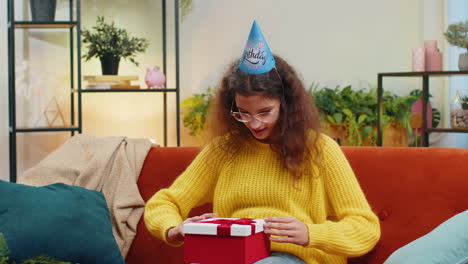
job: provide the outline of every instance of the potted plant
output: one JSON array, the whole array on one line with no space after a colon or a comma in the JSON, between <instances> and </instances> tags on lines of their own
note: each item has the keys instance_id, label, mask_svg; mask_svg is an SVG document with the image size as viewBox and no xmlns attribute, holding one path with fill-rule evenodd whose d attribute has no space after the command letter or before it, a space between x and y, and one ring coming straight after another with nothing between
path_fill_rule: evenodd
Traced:
<instances>
[{"instance_id":1,"label":"potted plant","mask_svg":"<svg viewBox=\"0 0 468 264\"><path fill-rule=\"evenodd\" d=\"M313 97L314 101L321 113L322 127L324 133L327 134L343 145L363 146L364 145L376 145L377 131L377 104L376 89L373 87L352 90L350 85L342 88L338 86L334 89L323 87L313 84L309 90L309 94ZM413 103L420 99L422 93L418 90L413 90L409 95L403 96L397 95L387 91L383 95L382 114L383 140L383 146L408 146L411 138L414 132L410 124L411 110ZM440 120L440 113L436 108L432 108L432 119L433 127L437 126Z\"/></svg>"},{"instance_id":2,"label":"potted plant","mask_svg":"<svg viewBox=\"0 0 468 264\"><path fill-rule=\"evenodd\" d=\"M376 93L372 93L365 89L353 90L350 85L340 88L338 85L334 90L326 87L320 88L317 84L313 84L308 91L314 100L321 113L322 128L324 132L336 140L342 145L352 145L356 146L365 145L375 145L376 141L376 132L375 128L377 124L377 116L375 111L376 107Z\"/></svg>"},{"instance_id":3,"label":"potted plant","mask_svg":"<svg viewBox=\"0 0 468 264\"><path fill-rule=\"evenodd\" d=\"M118 28L116 27L114 22L107 24L104 20L104 16L98 16L96 25L92 27L93 31L83 29L82 34L82 41L88 50L82 57L87 61L94 57L100 58L102 69L102 75L118 75L118 66L121 58L126 59L138 66L139 64L135 59L136 54L145 51L149 44L148 40L144 38L130 37L126 29Z\"/></svg>"},{"instance_id":4,"label":"potted plant","mask_svg":"<svg viewBox=\"0 0 468 264\"><path fill-rule=\"evenodd\" d=\"M320 111L323 132L327 134L343 145L364 146L362 145L375 146L377 137L377 101L375 88L353 90L350 85L342 88L338 86L334 89L322 87L315 83L311 85L308 91ZM410 95L404 96L395 95L390 92L385 92L383 99L382 123L384 131L384 146L408 146L409 138L413 131L410 125L411 105L420 98L420 91L412 91ZM183 125L189 129L189 134L200 138L205 127L206 115L215 90L212 86L205 91L187 98L180 103L183 110ZM440 122L440 112L433 107L432 115L434 127Z\"/></svg>"},{"instance_id":5,"label":"potted plant","mask_svg":"<svg viewBox=\"0 0 468 264\"><path fill-rule=\"evenodd\" d=\"M468 21L462 22L449 25L447 31L443 33L448 42L452 45L459 47L464 48L468 50ZM459 55L459 59L458 64L459 70L464 71L468 71L468 52Z\"/></svg>"},{"instance_id":6,"label":"potted plant","mask_svg":"<svg viewBox=\"0 0 468 264\"><path fill-rule=\"evenodd\" d=\"M50 22L55 20L56 4L56 0L30 0L30 8L32 19L32 21L45 22Z\"/></svg>"},{"instance_id":7,"label":"potted plant","mask_svg":"<svg viewBox=\"0 0 468 264\"><path fill-rule=\"evenodd\" d=\"M407 95L409 96L399 96L387 91L383 96L383 108L382 123L383 127L382 140L383 146L392 146L407 147L409 143L409 136L413 131L410 124L411 110L412 104L419 99L417 96Z\"/></svg>"},{"instance_id":8,"label":"potted plant","mask_svg":"<svg viewBox=\"0 0 468 264\"><path fill-rule=\"evenodd\" d=\"M183 111L182 115L183 117L183 125L189 129L189 134L198 138L200 144L201 142L201 136L205 127L206 118L209 106L213 98L214 94L216 88L209 86L205 92L194 94L194 95L183 100L180 105Z\"/></svg>"}]
</instances>

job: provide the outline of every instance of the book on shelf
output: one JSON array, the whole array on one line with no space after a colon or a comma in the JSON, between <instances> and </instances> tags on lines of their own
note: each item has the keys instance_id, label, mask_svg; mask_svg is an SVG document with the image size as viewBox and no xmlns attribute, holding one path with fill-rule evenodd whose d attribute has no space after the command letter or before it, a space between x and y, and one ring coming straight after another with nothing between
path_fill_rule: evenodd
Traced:
<instances>
[{"instance_id":1,"label":"book on shelf","mask_svg":"<svg viewBox=\"0 0 468 264\"><path fill-rule=\"evenodd\" d=\"M100 82L92 81L88 81L87 84L89 86L93 86L110 85L131 85L131 82L129 81L110 81Z\"/></svg>"},{"instance_id":2,"label":"book on shelf","mask_svg":"<svg viewBox=\"0 0 468 264\"><path fill-rule=\"evenodd\" d=\"M136 85L120 84L107 84L103 85L92 85L90 86L88 85L84 88L89 89L140 89L140 85Z\"/></svg>"},{"instance_id":3,"label":"book on shelf","mask_svg":"<svg viewBox=\"0 0 468 264\"><path fill-rule=\"evenodd\" d=\"M139 89L141 85L135 85L131 83L131 81L138 80L138 76L130 76L108 75L104 75L96 76L86 75L82 78L87 82L86 89Z\"/></svg>"},{"instance_id":4,"label":"book on shelf","mask_svg":"<svg viewBox=\"0 0 468 264\"><path fill-rule=\"evenodd\" d=\"M132 76L114 75L86 75L82 78L86 81L106 82L113 81L135 81L139 79L139 77L135 75L136 76Z\"/></svg>"},{"instance_id":5,"label":"book on shelf","mask_svg":"<svg viewBox=\"0 0 468 264\"><path fill-rule=\"evenodd\" d=\"M113 89L140 89L140 85L111 85L110 88Z\"/></svg>"}]
</instances>

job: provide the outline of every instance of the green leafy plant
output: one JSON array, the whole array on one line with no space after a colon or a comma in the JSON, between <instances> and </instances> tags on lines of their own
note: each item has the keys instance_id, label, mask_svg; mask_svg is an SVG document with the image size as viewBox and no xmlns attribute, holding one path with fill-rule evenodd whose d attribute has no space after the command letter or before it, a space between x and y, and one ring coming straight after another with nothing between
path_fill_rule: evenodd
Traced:
<instances>
[{"instance_id":1,"label":"green leafy plant","mask_svg":"<svg viewBox=\"0 0 468 264\"><path fill-rule=\"evenodd\" d=\"M444 36L445 36L447 41L451 44L458 47L464 48L468 50L468 21L463 22L451 24L449 25L446 32L444 32Z\"/></svg>"},{"instance_id":2,"label":"green leafy plant","mask_svg":"<svg viewBox=\"0 0 468 264\"><path fill-rule=\"evenodd\" d=\"M334 89L324 87L320 88L318 84L312 84L309 91L321 113L321 120L325 122L325 127L330 126L339 130L345 131L347 142L344 144L355 145L363 145L366 138L370 139L367 144L375 145L377 134L376 128L378 124L377 121L377 105L376 88L374 87L353 90L350 85L342 88L338 86ZM390 92L384 92L382 100L382 120L381 124L383 127L392 125L402 127L406 130L411 136L414 132L410 125L411 108L412 104L423 96L421 90L412 90L409 95L403 96L397 95ZM437 127L440 121L441 114L436 108L432 108L432 113L433 127Z\"/></svg>"},{"instance_id":3,"label":"green leafy plant","mask_svg":"<svg viewBox=\"0 0 468 264\"><path fill-rule=\"evenodd\" d=\"M2 233L0 233L0 264L8 264L9 258L8 256L10 252L9 251L7 244Z\"/></svg>"},{"instance_id":4,"label":"green leafy plant","mask_svg":"<svg viewBox=\"0 0 468 264\"><path fill-rule=\"evenodd\" d=\"M399 96L387 91L383 95L383 108L382 123L385 127L385 125L392 124L396 123L403 127L409 131L411 131L411 127L409 121L411 114L411 107L413 103L419 99L418 97L409 95L410 96Z\"/></svg>"},{"instance_id":5,"label":"green leafy plant","mask_svg":"<svg viewBox=\"0 0 468 264\"><path fill-rule=\"evenodd\" d=\"M82 34L82 41L88 50L82 57L87 61L94 57L100 58L108 56L127 59L138 67L139 63L135 59L137 53L144 52L149 45L148 39L134 37L130 37L126 29L117 28L114 22L107 24L104 20L104 16L98 16L96 25L91 28L95 31L83 29Z\"/></svg>"},{"instance_id":6,"label":"green leafy plant","mask_svg":"<svg viewBox=\"0 0 468 264\"><path fill-rule=\"evenodd\" d=\"M325 87L320 88L318 84L312 84L308 91L314 100L321 113L321 120L327 122L333 126L342 129L346 131L348 143L352 145L362 145L363 140L369 137L371 145L375 144L376 136L374 132L374 128L377 124L376 103L376 92L372 93L365 89L353 90L350 85L341 88L337 86L333 89Z\"/></svg>"},{"instance_id":7,"label":"green leafy plant","mask_svg":"<svg viewBox=\"0 0 468 264\"><path fill-rule=\"evenodd\" d=\"M462 109L467 110L468 110L468 95L461 95L461 98L460 96L461 101Z\"/></svg>"},{"instance_id":8,"label":"green leafy plant","mask_svg":"<svg viewBox=\"0 0 468 264\"><path fill-rule=\"evenodd\" d=\"M58 261L48 256L44 255L39 256L27 259L20 262L15 262L17 261L10 260L9 256L10 252L7 245L6 241L2 233L0 233L0 264L72 264L69 262L64 262Z\"/></svg>"},{"instance_id":9,"label":"green leafy plant","mask_svg":"<svg viewBox=\"0 0 468 264\"><path fill-rule=\"evenodd\" d=\"M200 136L202 133L205 126L207 112L215 92L215 88L210 86L206 90L205 92L199 93L185 99L180 104L181 108L187 110L183 115L183 123L185 127L189 128L189 134L193 136Z\"/></svg>"},{"instance_id":10,"label":"green leafy plant","mask_svg":"<svg viewBox=\"0 0 468 264\"><path fill-rule=\"evenodd\" d=\"M343 87L337 86L333 89L325 87L321 87L316 82L309 87L308 91L321 113L320 117L323 122L346 132L347 144L356 146L363 145L366 139L368 145L375 145L377 136L377 103L376 88L372 87L354 90L350 85ZM411 114L411 107L414 102L421 98L421 90L413 90L409 95L405 96L396 95L389 92L385 92L383 97L382 126L393 124L403 127L412 133L409 123L409 119ZM208 87L205 92L199 93L187 98L181 102L181 108L187 111L183 114L183 123L185 127L189 128L189 134L193 136L199 136L202 134L205 124L207 112L215 91L215 87ZM440 121L440 112L435 108L433 108L433 126L436 127Z\"/></svg>"}]
</instances>

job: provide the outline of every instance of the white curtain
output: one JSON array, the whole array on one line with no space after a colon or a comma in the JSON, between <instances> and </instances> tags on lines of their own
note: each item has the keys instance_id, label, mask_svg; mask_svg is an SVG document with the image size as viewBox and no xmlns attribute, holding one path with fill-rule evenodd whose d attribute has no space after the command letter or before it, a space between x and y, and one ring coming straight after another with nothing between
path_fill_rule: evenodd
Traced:
<instances>
[{"instance_id":1,"label":"white curtain","mask_svg":"<svg viewBox=\"0 0 468 264\"><path fill-rule=\"evenodd\" d=\"M468 1L464 0L447 0L447 25L464 21L468 19ZM452 101L453 100L458 89L468 89L468 76L459 76L455 77L449 77L449 100ZM445 145L449 147L462 148L468 148L468 133L452 133L446 137L445 141ZM468 52L466 51L468 50L450 45L448 45L447 54L448 52L448 70L458 71L458 60L459 54Z\"/></svg>"}]
</instances>

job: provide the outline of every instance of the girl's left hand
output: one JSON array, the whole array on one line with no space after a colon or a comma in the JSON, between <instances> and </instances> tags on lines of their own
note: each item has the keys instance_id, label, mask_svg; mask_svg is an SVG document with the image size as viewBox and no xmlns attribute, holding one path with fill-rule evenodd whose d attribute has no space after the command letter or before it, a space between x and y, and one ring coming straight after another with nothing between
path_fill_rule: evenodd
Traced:
<instances>
[{"instance_id":1,"label":"girl's left hand","mask_svg":"<svg viewBox=\"0 0 468 264\"><path fill-rule=\"evenodd\" d=\"M309 241L309 233L307 225L297 219L293 217L265 217L264 231L265 233L271 235L270 238L271 241L282 243L291 243L303 246L307 245Z\"/></svg>"}]
</instances>

